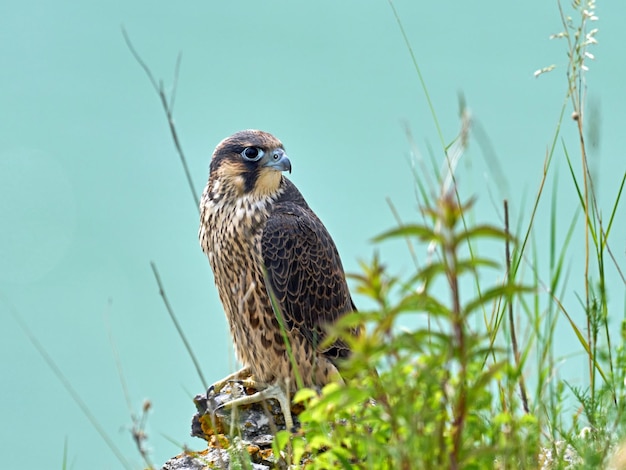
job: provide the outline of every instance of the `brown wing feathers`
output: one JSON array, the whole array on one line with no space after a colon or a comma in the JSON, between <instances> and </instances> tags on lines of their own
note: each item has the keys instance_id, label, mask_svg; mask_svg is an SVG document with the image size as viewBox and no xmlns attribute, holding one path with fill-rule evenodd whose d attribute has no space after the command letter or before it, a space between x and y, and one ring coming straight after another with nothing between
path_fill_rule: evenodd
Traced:
<instances>
[{"instance_id":1,"label":"brown wing feathers","mask_svg":"<svg viewBox=\"0 0 626 470\"><path fill-rule=\"evenodd\" d=\"M343 272L343 268L335 245L325 227L306 205L302 206L292 201L277 201L264 229L262 237L262 253L269 283L288 328L297 330L317 349L325 336L325 325L333 322L341 315L354 310ZM348 346L339 341L322 352L331 357L345 357L348 353Z\"/></svg>"}]
</instances>

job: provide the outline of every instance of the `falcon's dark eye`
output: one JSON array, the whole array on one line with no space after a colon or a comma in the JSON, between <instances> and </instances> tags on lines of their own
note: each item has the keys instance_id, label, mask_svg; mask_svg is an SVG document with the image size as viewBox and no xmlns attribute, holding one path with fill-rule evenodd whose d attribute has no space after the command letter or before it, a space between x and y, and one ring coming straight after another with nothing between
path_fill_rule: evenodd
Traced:
<instances>
[{"instance_id":1,"label":"falcon's dark eye","mask_svg":"<svg viewBox=\"0 0 626 470\"><path fill-rule=\"evenodd\" d=\"M250 161L257 161L263 157L264 153L262 149L255 147L246 147L241 153L242 157L247 160Z\"/></svg>"}]
</instances>

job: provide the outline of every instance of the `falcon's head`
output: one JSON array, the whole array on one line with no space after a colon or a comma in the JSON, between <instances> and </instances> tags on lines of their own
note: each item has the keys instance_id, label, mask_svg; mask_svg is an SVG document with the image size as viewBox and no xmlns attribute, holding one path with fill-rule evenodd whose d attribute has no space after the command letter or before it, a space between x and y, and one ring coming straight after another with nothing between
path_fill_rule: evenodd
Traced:
<instances>
[{"instance_id":1,"label":"falcon's head","mask_svg":"<svg viewBox=\"0 0 626 470\"><path fill-rule=\"evenodd\" d=\"M226 191L231 192L238 198L244 195L265 196L270 196L276 193L280 187L282 178L281 172L286 171L291 172L291 164L280 141L269 133L257 130L244 130L234 134L220 142L214 151L210 166L210 178L209 185L215 191L219 185L220 192Z\"/></svg>"}]
</instances>

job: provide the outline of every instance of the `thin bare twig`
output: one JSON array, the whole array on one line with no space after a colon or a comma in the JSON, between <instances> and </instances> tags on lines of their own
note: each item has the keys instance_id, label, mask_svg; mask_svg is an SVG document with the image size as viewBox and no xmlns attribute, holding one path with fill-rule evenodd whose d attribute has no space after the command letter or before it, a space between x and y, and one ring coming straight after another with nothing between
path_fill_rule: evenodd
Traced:
<instances>
[{"instance_id":1,"label":"thin bare twig","mask_svg":"<svg viewBox=\"0 0 626 470\"><path fill-rule=\"evenodd\" d=\"M150 406L150 402L146 400L143 405L141 418L137 418L136 414L132 411L132 405L128 388L123 371L121 362L113 336L109 320L108 309L105 318L105 324L117 371L131 419L132 423L132 427L130 431L139 453L143 459L149 470L154 470L155 468L149 456L149 452L144 445L147 439L147 435L145 431L147 416ZM111 302L109 299L108 307L110 310Z\"/></svg>"},{"instance_id":2,"label":"thin bare twig","mask_svg":"<svg viewBox=\"0 0 626 470\"><path fill-rule=\"evenodd\" d=\"M130 470L132 467L120 450L114 443L90 409L86 403L82 398L45 348L39 341L17 312L11 309L11 314L49 368L61 383L74 402L80 409L124 468Z\"/></svg>"},{"instance_id":3,"label":"thin bare twig","mask_svg":"<svg viewBox=\"0 0 626 470\"><path fill-rule=\"evenodd\" d=\"M175 69L174 77L172 87L172 91L170 96L169 109L173 111L175 102L176 95L179 76L182 59L182 52L179 52L176 62Z\"/></svg>"},{"instance_id":4,"label":"thin bare twig","mask_svg":"<svg viewBox=\"0 0 626 470\"><path fill-rule=\"evenodd\" d=\"M186 337L170 304L166 294L160 277L154 262L151 262L151 267L159 288L159 294L161 295L167 311L176 328L179 335L192 361L204 388L207 390L208 386L198 361Z\"/></svg>"},{"instance_id":5,"label":"thin bare twig","mask_svg":"<svg viewBox=\"0 0 626 470\"><path fill-rule=\"evenodd\" d=\"M109 299L104 317L104 322L113 356L123 393L129 412L132 417L132 407L129 390L124 375L120 358L113 336L108 313L111 307L112 301Z\"/></svg>"},{"instance_id":6,"label":"thin bare twig","mask_svg":"<svg viewBox=\"0 0 626 470\"><path fill-rule=\"evenodd\" d=\"M507 281L511 282L510 276L511 266L510 239L509 213L508 208L508 201L504 199L504 217L505 233L507 236L505 242L505 251L507 275ZM515 326L513 314L513 308L512 301L508 301L508 312L511 335L511 339L516 366L520 369L520 356L517 342ZM525 412L529 414L529 408L527 395L522 370L519 370L520 375L519 384L523 407Z\"/></svg>"},{"instance_id":7,"label":"thin bare twig","mask_svg":"<svg viewBox=\"0 0 626 470\"><path fill-rule=\"evenodd\" d=\"M172 91L168 100L162 81L157 82L151 70L134 47L124 27L122 26L122 33L125 41L131 53L146 74L155 91L158 95L167 118L169 127L174 144L184 170L188 185L192 195L196 207L199 212L199 198L195 190L189 168L178 135L173 118L173 111L182 57L182 53L178 55L175 68Z\"/></svg>"},{"instance_id":8,"label":"thin bare twig","mask_svg":"<svg viewBox=\"0 0 626 470\"><path fill-rule=\"evenodd\" d=\"M145 431L149 411L151 407L151 402L147 399L142 406L142 413L140 418L137 418L134 414L132 417L133 421L133 425L131 432L133 439L138 450L144 461L148 466L148 470L156 470L149 457L148 452L144 444L147 439L147 435Z\"/></svg>"}]
</instances>

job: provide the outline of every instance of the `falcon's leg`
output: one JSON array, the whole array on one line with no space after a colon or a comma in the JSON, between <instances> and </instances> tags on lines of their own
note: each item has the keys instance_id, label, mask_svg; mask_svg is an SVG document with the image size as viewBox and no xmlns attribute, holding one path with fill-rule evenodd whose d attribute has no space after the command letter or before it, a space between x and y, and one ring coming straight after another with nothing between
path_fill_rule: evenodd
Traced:
<instances>
[{"instance_id":1,"label":"falcon's leg","mask_svg":"<svg viewBox=\"0 0 626 470\"><path fill-rule=\"evenodd\" d=\"M264 388L251 395L242 396L223 404L222 407L226 407L230 408L243 405L258 403L272 398L278 401L285 420L286 429L290 431L293 429L293 421L291 413L290 400L281 386L277 384L269 385L260 384L253 381L244 381L244 385L246 385L257 389L264 387Z\"/></svg>"},{"instance_id":2,"label":"falcon's leg","mask_svg":"<svg viewBox=\"0 0 626 470\"><path fill-rule=\"evenodd\" d=\"M242 381L250 377L251 373L250 369L246 366L238 371L231 374L216 382L210 386L207 392L207 395L213 392L220 392L223 387L228 383L234 381Z\"/></svg>"}]
</instances>

